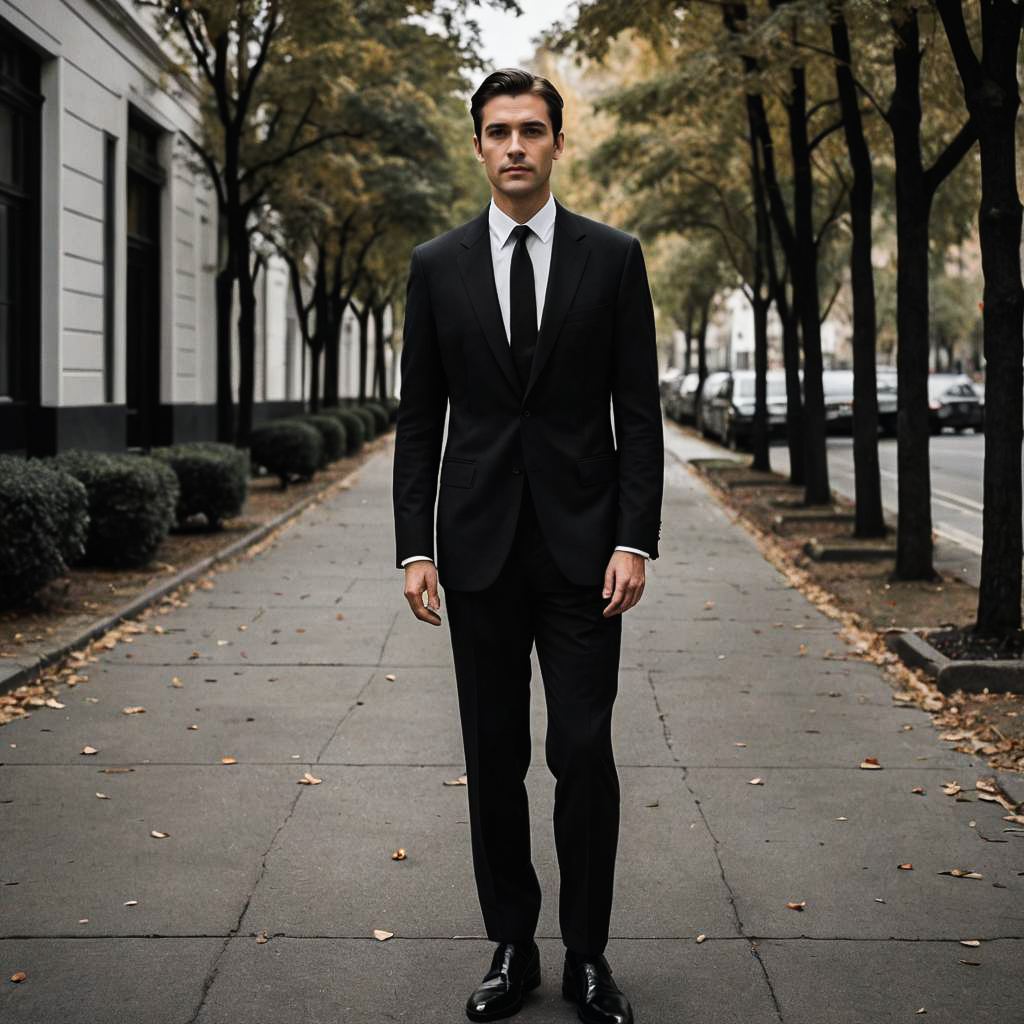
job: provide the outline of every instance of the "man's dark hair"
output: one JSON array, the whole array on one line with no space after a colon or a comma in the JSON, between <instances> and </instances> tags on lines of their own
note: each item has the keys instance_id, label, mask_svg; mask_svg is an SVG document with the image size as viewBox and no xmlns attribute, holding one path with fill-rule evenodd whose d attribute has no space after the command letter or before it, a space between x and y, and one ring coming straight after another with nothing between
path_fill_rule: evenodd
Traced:
<instances>
[{"instance_id":1,"label":"man's dark hair","mask_svg":"<svg viewBox=\"0 0 1024 1024\"><path fill-rule=\"evenodd\" d=\"M527 93L535 94L543 98L547 106L553 134L556 138L562 129L562 117L563 99L550 81L542 77L520 69L507 68L495 71L486 77L472 97L470 109L476 136L481 139L482 121L482 109L489 100L500 95L521 95Z\"/></svg>"}]
</instances>

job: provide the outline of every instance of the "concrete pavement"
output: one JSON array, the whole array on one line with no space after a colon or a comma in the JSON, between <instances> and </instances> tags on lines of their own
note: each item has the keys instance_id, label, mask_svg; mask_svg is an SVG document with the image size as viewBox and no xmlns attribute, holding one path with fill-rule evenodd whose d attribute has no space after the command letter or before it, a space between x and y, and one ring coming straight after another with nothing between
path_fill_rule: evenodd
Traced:
<instances>
[{"instance_id":1,"label":"concrete pavement","mask_svg":"<svg viewBox=\"0 0 1024 1024\"><path fill-rule=\"evenodd\" d=\"M0 1017L6 1024L322 1024L454 1024L489 960L471 874L465 787L443 785L464 772L447 630L420 624L408 612L393 568L389 449L366 463L356 485L308 511L265 552L217 575L215 589L194 591L186 607L149 620L164 627L119 644L88 670L89 682L64 693L65 710L41 710L0 730ZM983 762L945 748L924 712L892 703L892 685L877 667L854 659L833 624L789 585L679 461L705 448L669 427L662 556L650 566L646 596L624 619L622 668L614 728L622 792L622 822L609 959L642 1024L868 1024L915 1019L992 1024L1021 1020L1024 997L1024 836L1003 832L1002 807L974 800L974 780L991 773ZM534 674L533 846L545 897L540 926L543 982L517 1020L547 1024L576 1020L558 992L561 963L551 818L553 783L543 761L544 700ZM938 874L953 867L980 872L981 880ZM941 793L955 779L969 803ZM877 756L883 770L860 770L864 756ZM306 771L323 783L299 784ZM395 933L381 943L372 929ZM1005 784L1019 798L1019 778Z\"/></svg>"}]
</instances>

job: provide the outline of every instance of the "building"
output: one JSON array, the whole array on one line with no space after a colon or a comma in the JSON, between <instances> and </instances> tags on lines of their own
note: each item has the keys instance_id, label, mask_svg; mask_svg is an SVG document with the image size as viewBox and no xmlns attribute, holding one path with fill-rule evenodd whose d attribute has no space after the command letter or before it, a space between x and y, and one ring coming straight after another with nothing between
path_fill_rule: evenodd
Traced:
<instances>
[{"instance_id":1,"label":"building","mask_svg":"<svg viewBox=\"0 0 1024 1024\"><path fill-rule=\"evenodd\" d=\"M218 251L217 212L212 187L194 167L189 142L199 131L199 96L192 84L171 74L168 54L131 0L0 0L0 450L45 454L72 446L114 450L215 436L215 279ZM296 326L287 273L272 260L258 280L256 421L300 409L308 387L308 356ZM341 394L357 392L358 344L345 345L354 328L342 327Z\"/></svg>"}]
</instances>

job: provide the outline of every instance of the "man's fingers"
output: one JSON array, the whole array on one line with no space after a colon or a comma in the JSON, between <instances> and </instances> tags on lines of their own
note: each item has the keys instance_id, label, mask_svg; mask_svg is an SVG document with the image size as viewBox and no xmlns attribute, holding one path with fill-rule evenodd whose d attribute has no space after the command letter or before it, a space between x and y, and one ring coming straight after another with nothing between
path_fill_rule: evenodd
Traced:
<instances>
[{"instance_id":1,"label":"man's fingers","mask_svg":"<svg viewBox=\"0 0 1024 1024\"><path fill-rule=\"evenodd\" d=\"M440 608L440 600L438 594L436 576L431 576L427 581L427 607L435 611Z\"/></svg>"},{"instance_id":2,"label":"man's fingers","mask_svg":"<svg viewBox=\"0 0 1024 1024\"><path fill-rule=\"evenodd\" d=\"M610 565L606 570L602 596L606 598L610 597L615 587L615 569Z\"/></svg>"}]
</instances>

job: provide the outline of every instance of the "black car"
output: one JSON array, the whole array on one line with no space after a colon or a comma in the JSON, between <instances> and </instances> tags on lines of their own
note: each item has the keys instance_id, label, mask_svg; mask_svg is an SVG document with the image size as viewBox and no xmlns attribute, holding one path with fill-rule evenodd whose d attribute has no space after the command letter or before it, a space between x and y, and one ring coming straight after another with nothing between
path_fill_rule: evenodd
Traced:
<instances>
[{"instance_id":1,"label":"black car","mask_svg":"<svg viewBox=\"0 0 1024 1024\"><path fill-rule=\"evenodd\" d=\"M703 414L706 431L717 437L730 448L749 447L752 442L755 401L755 371L737 370L718 382L713 392L706 388L707 400L703 403ZM784 432L786 420L786 383L784 370L769 370L766 378L769 434Z\"/></svg>"},{"instance_id":2,"label":"black car","mask_svg":"<svg viewBox=\"0 0 1024 1024\"><path fill-rule=\"evenodd\" d=\"M931 434L940 434L945 426L959 432L969 427L980 433L983 426L983 406L970 378L966 374L934 373L928 377L929 418Z\"/></svg>"}]
</instances>

